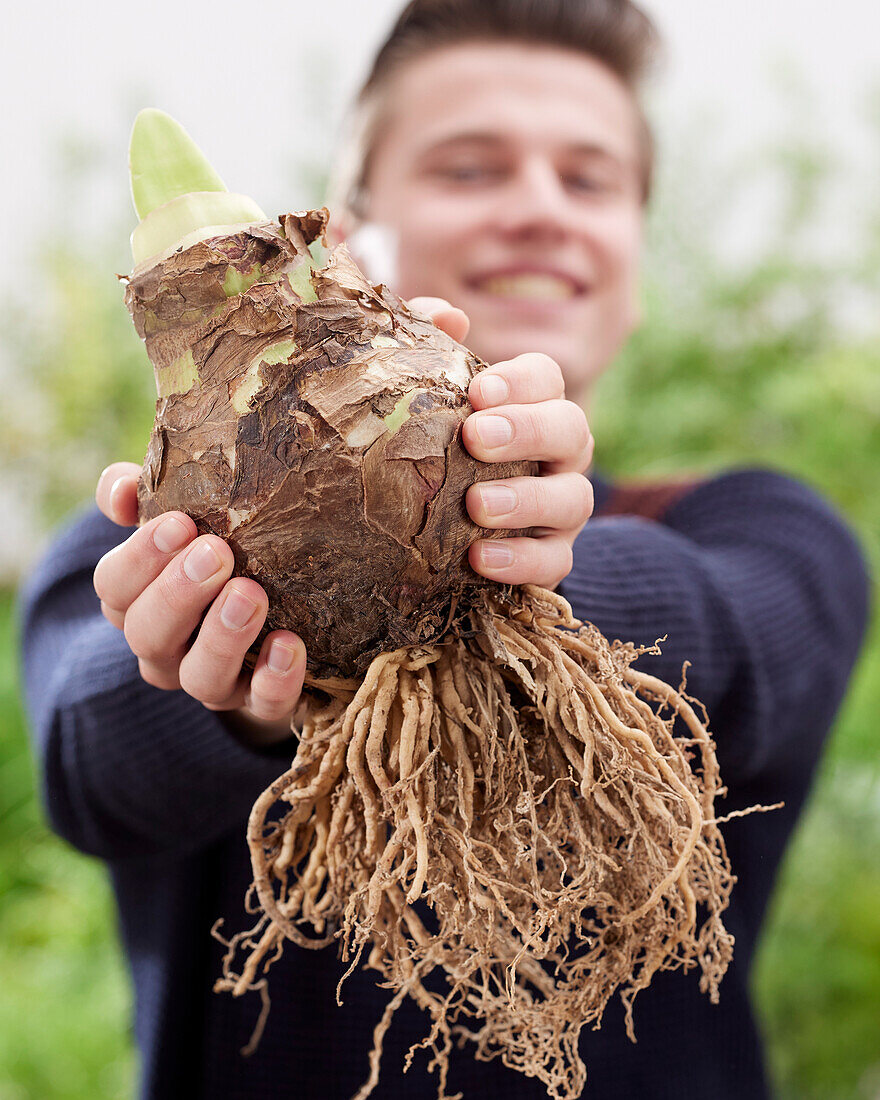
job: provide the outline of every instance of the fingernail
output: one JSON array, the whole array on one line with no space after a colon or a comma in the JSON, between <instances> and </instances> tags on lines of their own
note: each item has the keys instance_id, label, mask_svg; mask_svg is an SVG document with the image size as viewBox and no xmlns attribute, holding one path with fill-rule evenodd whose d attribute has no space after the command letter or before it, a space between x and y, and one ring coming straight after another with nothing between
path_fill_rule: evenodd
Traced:
<instances>
[{"instance_id":1,"label":"fingernail","mask_svg":"<svg viewBox=\"0 0 880 1100\"><path fill-rule=\"evenodd\" d=\"M244 627L251 620L258 606L250 599L236 589L230 589L221 608L220 618L223 625L232 630L238 630Z\"/></svg>"},{"instance_id":2,"label":"fingernail","mask_svg":"<svg viewBox=\"0 0 880 1100\"><path fill-rule=\"evenodd\" d=\"M513 426L507 418L499 416L491 415L487 416L477 416L475 420L476 431L481 442L486 448L495 448L509 443L513 437Z\"/></svg>"},{"instance_id":3,"label":"fingernail","mask_svg":"<svg viewBox=\"0 0 880 1100\"><path fill-rule=\"evenodd\" d=\"M124 484L126 480L125 475L116 479L112 485L109 493L108 500L111 510L115 507L114 502L114 498L119 490L120 486Z\"/></svg>"},{"instance_id":4,"label":"fingernail","mask_svg":"<svg viewBox=\"0 0 880 1100\"><path fill-rule=\"evenodd\" d=\"M517 502L517 494L513 489L503 486L481 486L479 490L483 508L487 516L495 516L512 512Z\"/></svg>"},{"instance_id":5,"label":"fingernail","mask_svg":"<svg viewBox=\"0 0 880 1100\"><path fill-rule=\"evenodd\" d=\"M199 542L187 553L183 566L186 576L193 581L199 583L205 581L215 574L221 567L221 562L217 554L208 542Z\"/></svg>"},{"instance_id":6,"label":"fingernail","mask_svg":"<svg viewBox=\"0 0 880 1100\"><path fill-rule=\"evenodd\" d=\"M482 544L481 555L482 561L486 566L497 567L507 566L513 563L514 557L513 551L498 541L488 541Z\"/></svg>"},{"instance_id":7,"label":"fingernail","mask_svg":"<svg viewBox=\"0 0 880 1100\"><path fill-rule=\"evenodd\" d=\"M509 395L509 385L500 375L485 374L480 376L479 391L484 402L489 405L499 405L505 402Z\"/></svg>"},{"instance_id":8,"label":"fingernail","mask_svg":"<svg viewBox=\"0 0 880 1100\"><path fill-rule=\"evenodd\" d=\"M289 646L284 644L276 639L271 642L267 658L267 665L270 670L277 673L283 673L288 671L292 667L295 655L295 651Z\"/></svg>"},{"instance_id":9,"label":"fingernail","mask_svg":"<svg viewBox=\"0 0 880 1100\"><path fill-rule=\"evenodd\" d=\"M172 517L165 520L154 529L153 538L154 545L163 553L170 553L178 550L185 545L189 537L189 531L180 521Z\"/></svg>"}]
</instances>

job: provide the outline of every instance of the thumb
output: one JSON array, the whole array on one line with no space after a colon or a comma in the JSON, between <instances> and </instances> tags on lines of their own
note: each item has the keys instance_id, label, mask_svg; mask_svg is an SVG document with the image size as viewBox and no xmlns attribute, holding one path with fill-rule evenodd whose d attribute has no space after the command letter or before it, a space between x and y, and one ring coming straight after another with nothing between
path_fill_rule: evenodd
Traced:
<instances>
[{"instance_id":1,"label":"thumb","mask_svg":"<svg viewBox=\"0 0 880 1100\"><path fill-rule=\"evenodd\" d=\"M118 462L110 465L100 475L96 489L96 503L101 512L113 522L123 526L134 526L138 523L137 484L141 471L141 467L131 462Z\"/></svg>"},{"instance_id":2,"label":"thumb","mask_svg":"<svg viewBox=\"0 0 880 1100\"><path fill-rule=\"evenodd\" d=\"M456 341L463 341L469 331L470 323L468 316L463 310L453 306L447 301L440 298L423 296L410 299L407 305L414 312L419 313L430 318L435 325Z\"/></svg>"}]
</instances>

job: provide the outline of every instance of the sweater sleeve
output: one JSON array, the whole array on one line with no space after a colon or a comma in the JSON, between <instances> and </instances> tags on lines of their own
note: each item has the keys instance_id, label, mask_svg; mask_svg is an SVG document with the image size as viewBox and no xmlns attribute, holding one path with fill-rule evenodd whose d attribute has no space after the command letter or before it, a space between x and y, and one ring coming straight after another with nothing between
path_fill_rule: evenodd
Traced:
<instances>
[{"instance_id":1,"label":"sweater sleeve","mask_svg":"<svg viewBox=\"0 0 880 1100\"><path fill-rule=\"evenodd\" d=\"M650 645L663 638L661 656L642 655L635 666L677 686L687 661L687 691L706 705L719 754L723 778L733 786L792 767L799 754L814 761L841 700L866 629L869 601L867 567L855 539L835 512L809 488L772 470L740 470L705 482L679 500L659 522L628 516L597 518L588 523L574 545L574 569L558 589L572 605L576 617L592 622L609 638Z\"/></svg>"},{"instance_id":2,"label":"sweater sleeve","mask_svg":"<svg viewBox=\"0 0 880 1100\"><path fill-rule=\"evenodd\" d=\"M295 750L291 741L268 753L247 748L228 731L221 717L181 691L164 691L150 686L139 676L138 665L121 632L104 619L91 579L99 558L134 530L118 528L93 508L65 528L25 584L18 607L22 648L24 696L40 766L44 804L53 829L82 851L109 859L173 852L185 856L243 824L257 795L283 771Z\"/></svg>"}]
</instances>

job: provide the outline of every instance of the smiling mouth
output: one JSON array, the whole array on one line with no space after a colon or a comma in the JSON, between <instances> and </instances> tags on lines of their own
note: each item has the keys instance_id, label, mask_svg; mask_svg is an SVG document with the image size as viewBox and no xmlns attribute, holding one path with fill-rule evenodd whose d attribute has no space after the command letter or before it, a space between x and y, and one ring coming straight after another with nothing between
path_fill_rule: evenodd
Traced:
<instances>
[{"instance_id":1,"label":"smiling mouth","mask_svg":"<svg viewBox=\"0 0 880 1100\"><path fill-rule=\"evenodd\" d=\"M475 288L485 294L504 299L527 301L562 301L574 298L578 292L569 280L546 273L536 273L494 275L475 281Z\"/></svg>"}]
</instances>

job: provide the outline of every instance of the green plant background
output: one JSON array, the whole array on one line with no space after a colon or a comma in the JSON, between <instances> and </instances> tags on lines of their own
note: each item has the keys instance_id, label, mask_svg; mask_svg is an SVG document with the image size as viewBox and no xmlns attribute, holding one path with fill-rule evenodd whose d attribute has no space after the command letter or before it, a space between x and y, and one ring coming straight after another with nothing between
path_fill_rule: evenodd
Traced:
<instances>
[{"instance_id":1,"label":"green plant background","mask_svg":"<svg viewBox=\"0 0 880 1100\"><path fill-rule=\"evenodd\" d=\"M880 575L880 323L868 306L854 322L851 305L871 300L880 287L880 204L869 200L857 211L859 248L849 257L817 258L809 243L829 188L845 169L814 140L797 138L709 180L684 158L664 184L654 210L645 284L645 323L602 385L591 416L601 467L617 477L718 470L735 465L771 465L808 481L835 503L858 532L876 578ZM752 981L776 1092L784 1100L869 1100L880 1096L880 631L875 615L868 642L825 754L814 791L784 863L761 943ZM132 1096L135 1067L130 1024L130 992L116 938L111 892L101 865L73 851L47 831L34 791L36 782L19 697L14 591L0 592L0 976L0 1100L107 1100ZM41 294L6 304L0 316L0 333L14 368L17 412L3 427L9 434L2 475L18 483L48 530L92 493L96 475L109 461L143 455L153 412L153 377L124 310L114 271L125 270L123 213L102 240L79 245L47 225L35 279ZM774 219L760 230L761 246L735 268L722 264L708 243L721 211L758 178L771 180L777 197ZM89 179L89 165L66 163L68 210ZM878 155L880 126L871 133Z\"/></svg>"}]
</instances>

